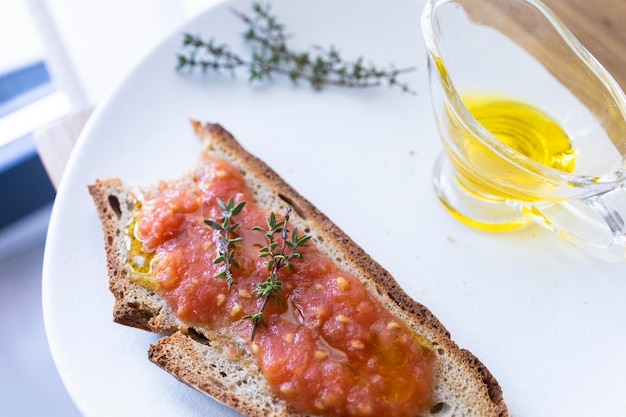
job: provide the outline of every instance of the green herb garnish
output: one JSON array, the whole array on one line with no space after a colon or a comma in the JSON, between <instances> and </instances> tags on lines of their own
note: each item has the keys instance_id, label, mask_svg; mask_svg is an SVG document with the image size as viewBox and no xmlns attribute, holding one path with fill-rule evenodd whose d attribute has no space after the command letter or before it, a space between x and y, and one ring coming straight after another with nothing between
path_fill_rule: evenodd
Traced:
<instances>
[{"instance_id":1,"label":"green herb garnish","mask_svg":"<svg viewBox=\"0 0 626 417\"><path fill-rule=\"evenodd\" d=\"M233 222L232 218L241 212L246 202L241 202L235 205L233 198L230 198L226 204L218 197L217 202L223 213L223 215L217 222L212 220L205 220L206 224L220 233L217 245L216 256L214 260L214 264L223 264L215 277L221 279L225 279L230 290L232 285L236 283L232 273L232 265L239 269L239 265L235 257L235 244L243 239L234 233L239 226L239 224Z\"/></svg>"},{"instance_id":2,"label":"green herb garnish","mask_svg":"<svg viewBox=\"0 0 626 417\"><path fill-rule=\"evenodd\" d=\"M298 259L302 258L302 254L296 248L305 246L312 236L306 235L298 236L298 229L295 227L289 239L288 222L292 207L288 207L283 221L277 221L273 211L266 219L267 230L259 226L253 227L253 230L263 232L267 242L267 246L261 247L259 256L263 258L269 258L267 266L269 274L263 282L256 282L254 292L262 302L260 309L242 318L247 319L251 319L253 326L251 336L252 341L259 324L267 325L263 313L270 299L279 307L282 303L282 299L280 292L284 283L276 278L278 270L284 267L293 272L295 268L291 262L294 259ZM279 244L274 237L278 234L280 234L282 242Z\"/></svg>"},{"instance_id":3,"label":"green herb garnish","mask_svg":"<svg viewBox=\"0 0 626 417\"><path fill-rule=\"evenodd\" d=\"M361 57L353 61L343 59L339 51L335 47L324 48L314 45L309 50L301 51L292 49L288 43L291 35L285 32L285 27L271 12L270 5L252 4L253 17L233 9L233 14L239 18L248 26L243 35L246 42L252 45L252 53L250 58L246 59L236 53L226 44L218 44L214 39L206 40L199 36L184 32L183 39L183 49L178 55L177 70L199 68L204 72L226 70L234 74L234 70L240 67L247 67L250 81L270 81L273 73L289 77L295 84L300 80L306 81L316 90L321 90L323 86L331 85L347 87L379 87L384 81L391 87L398 87L404 92L414 93L407 84L398 81L398 76L415 70L414 67L399 69L392 67L380 68L368 63Z\"/></svg>"}]
</instances>

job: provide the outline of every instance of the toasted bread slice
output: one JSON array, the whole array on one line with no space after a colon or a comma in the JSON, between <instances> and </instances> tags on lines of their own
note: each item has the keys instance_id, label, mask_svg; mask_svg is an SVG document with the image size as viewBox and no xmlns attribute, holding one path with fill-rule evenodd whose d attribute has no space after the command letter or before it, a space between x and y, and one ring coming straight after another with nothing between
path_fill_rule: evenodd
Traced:
<instances>
[{"instance_id":1,"label":"toasted bread slice","mask_svg":"<svg viewBox=\"0 0 626 417\"><path fill-rule=\"evenodd\" d=\"M189 325L180 320L164 300L156 292L130 278L127 266L128 247L124 230L132 220L135 205L141 193L152 192L150 187L141 188L126 186L118 179L98 180L89 187L103 228L110 288L115 297L114 322L166 335L149 348L149 359L183 382L209 395L248 416L304 416L271 394L267 383L242 337L232 330ZM373 296L398 318L405 321L413 331L429 341L436 356L434 366L433 407L423 416L507 416L508 412L498 383L484 365L468 351L460 348L451 340L448 331L428 309L408 296L389 273L369 256L337 226L291 187L266 164L246 151L227 131L217 124L202 124L192 120L193 130L211 154L227 161L243 173L254 194L255 203L268 210L280 212L288 205L296 212L291 220L300 230L308 230L317 248L339 264L340 268L355 275ZM189 176L176 181L194 181Z\"/></svg>"}]
</instances>

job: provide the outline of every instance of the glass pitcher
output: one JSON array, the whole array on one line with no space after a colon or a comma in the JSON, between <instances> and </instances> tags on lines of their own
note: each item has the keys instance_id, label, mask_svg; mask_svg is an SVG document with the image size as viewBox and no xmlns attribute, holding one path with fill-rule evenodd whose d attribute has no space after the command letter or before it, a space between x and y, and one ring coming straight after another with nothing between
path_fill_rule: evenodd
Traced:
<instances>
[{"instance_id":1,"label":"glass pitcher","mask_svg":"<svg viewBox=\"0 0 626 417\"><path fill-rule=\"evenodd\" d=\"M464 223L483 230L510 230L534 221L540 223L567 241L604 260L619 261L626 258L626 158L626 97L616 82L549 9L538 0L428 0L422 15L422 30L427 49L431 99L444 151L436 162L433 182L438 197L450 214Z\"/></svg>"}]
</instances>

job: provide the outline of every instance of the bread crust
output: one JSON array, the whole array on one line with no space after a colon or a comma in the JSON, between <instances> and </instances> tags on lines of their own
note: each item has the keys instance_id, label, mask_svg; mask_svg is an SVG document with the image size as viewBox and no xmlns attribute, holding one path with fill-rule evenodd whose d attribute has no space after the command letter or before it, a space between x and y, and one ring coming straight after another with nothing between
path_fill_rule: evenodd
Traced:
<instances>
[{"instance_id":1,"label":"bread crust","mask_svg":"<svg viewBox=\"0 0 626 417\"><path fill-rule=\"evenodd\" d=\"M88 187L102 224L110 289L115 297L113 319L117 323L167 335L149 348L149 359L185 383L211 396L248 416L304 416L289 409L289 405L271 395L265 380L240 336L223 329L189 326L182 322L155 292L131 280L126 266L127 246L124 229L131 222L136 198L135 193L119 179L98 180ZM471 352L460 348L451 340L449 332L430 310L407 295L392 276L326 216L288 184L263 161L246 151L232 135L217 123L203 123L191 120L195 133L212 154L229 162L243 174L260 206L274 211L290 205L297 214L291 219L300 230L309 230L318 249L361 280L370 293L394 314L408 323L415 332L429 340L436 355L434 394L436 406L426 415L449 416L509 416L500 386L488 369Z\"/></svg>"}]
</instances>

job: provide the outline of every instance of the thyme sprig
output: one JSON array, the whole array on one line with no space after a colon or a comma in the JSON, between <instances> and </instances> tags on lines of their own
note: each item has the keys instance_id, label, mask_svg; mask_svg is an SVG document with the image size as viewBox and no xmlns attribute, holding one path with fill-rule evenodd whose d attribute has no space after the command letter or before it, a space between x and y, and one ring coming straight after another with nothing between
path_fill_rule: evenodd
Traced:
<instances>
[{"instance_id":1,"label":"thyme sprig","mask_svg":"<svg viewBox=\"0 0 626 417\"><path fill-rule=\"evenodd\" d=\"M340 51L333 46L326 48L315 45L304 51L292 49L288 43L291 35L286 32L285 27L271 12L270 4L262 5L255 2L252 7L252 17L234 9L232 13L247 25L247 29L243 34L244 40L252 46L251 58L247 59L235 53L227 44L219 44L213 39L205 40L200 36L189 33L183 33L183 50L178 55L178 70L200 68L203 72L227 70L234 74L235 68L244 67L248 68L249 81L271 81L273 73L289 77L295 85L301 80L308 82L316 90L320 90L325 86L331 85L347 87L376 87L386 82L389 87L398 87L404 92L415 93L407 84L399 81L398 77L404 73L415 71L414 67L398 69L393 66L381 69L373 64L366 64L364 59L360 57L353 61L342 58Z\"/></svg>"},{"instance_id":2,"label":"thyme sprig","mask_svg":"<svg viewBox=\"0 0 626 417\"><path fill-rule=\"evenodd\" d=\"M282 297L279 292L282 290L283 282L277 279L277 273L283 266L293 272L295 268L291 261L295 259L302 259L302 254L297 249L306 245L312 236L304 234L300 236L296 226L289 237L288 223L292 207L287 207L283 221L277 221L275 214L271 212L266 218L267 229L256 225L252 230L259 231L263 233L267 242L267 246L261 247L258 255L262 258L269 258L267 266L269 273L264 281L255 283L254 293L262 300L260 309L242 318L252 320L252 326L251 340L253 340L258 326L262 324L267 325L264 315L264 311L271 299L279 308L282 304ZM277 241L275 237L279 233L281 237L281 244Z\"/></svg>"},{"instance_id":3,"label":"thyme sprig","mask_svg":"<svg viewBox=\"0 0 626 417\"><path fill-rule=\"evenodd\" d=\"M246 203L242 202L236 204L231 197L226 204L218 197L217 202L222 211L222 216L217 222L209 219L204 221L206 224L220 233L218 240L214 264L222 264L215 278L224 279L228 285L229 290L236 282L232 273L232 266L239 268L239 264L235 258L235 251L236 243L243 239L236 235L236 230L240 224L232 222L232 218L241 212Z\"/></svg>"}]
</instances>

